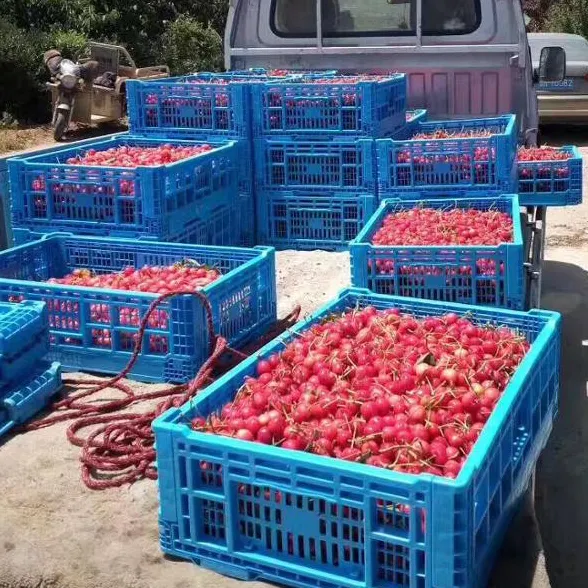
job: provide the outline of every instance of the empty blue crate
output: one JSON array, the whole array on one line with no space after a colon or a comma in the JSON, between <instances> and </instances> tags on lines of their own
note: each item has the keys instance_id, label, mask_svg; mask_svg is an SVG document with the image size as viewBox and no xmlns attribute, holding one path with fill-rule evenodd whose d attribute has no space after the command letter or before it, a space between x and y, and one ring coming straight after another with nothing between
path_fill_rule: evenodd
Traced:
<instances>
[{"instance_id":1,"label":"empty blue crate","mask_svg":"<svg viewBox=\"0 0 588 588\"><path fill-rule=\"evenodd\" d=\"M353 286L369 289L375 293L517 309L523 308L525 300L523 257L524 251L518 199L515 194L483 198L438 199L414 201L394 199L385 200L355 240L350 244ZM416 207L440 209L469 208L486 211L491 210L504 212L510 215L513 221L513 242L494 246L443 245L439 246L381 246L372 244L373 237L389 214Z\"/></svg>"},{"instance_id":2,"label":"empty blue crate","mask_svg":"<svg viewBox=\"0 0 588 588\"><path fill-rule=\"evenodd\" d=\"M408 135L393 139L382 139L377 142L378 182L381 197L411 197L424 192L445 195L456 190L467 191L477 190L484 191L493 190L510 194L513 190L514 163L517 145L517 132L515 115L498 117L466 120L419 122L409 130ZM472 137L458 138L450 136L459 132L472 133ZM438 138L418 138L419 134L438 135ZM488 136L476 135L488 131Z\"/></svg>"},{"instance_id":3,"label":"empty blue crate","mask_svg":"<svg viewBox=\"0 0 588 588\"><path fill-rule=\"evenodd\" d=\"M404 74L395 74L388 77L361 78L350 76L336 76L308 81L304 79L284 81L279 80L253 84L251 90L253 97L253 131L256 136L303 133L309 135L323 136L327 133L347 136L382 137L393 133L405 124L406 96L406 79Z\"/></svg>"},{"instance_id":4,"label":"empty blue crate","mask_svg":"<svg viewBox=\"0 0 588 588\"><path fill-rule=\"evenodd\" d=\"M80 146L60 147L42 154L12 159L8 161L12 196L12 214L13 228L24 228L39 232L63 231L89 235L107 235L176 241L190 223L206 221L209 214L222 204L230 204L237 189L238 179L239 153L235 142L188 141L153 139L128 135L117 135ZM152 148L167 144L195 147L207 144L213 149L168 165L128 167L80 165L73 163L89 151L103 151L124 146Z\"/></svg>"},{"instance_id":5,"label":"empty blue crate","mask_svg":"<svg viewBox=\"0 0 588 588\"><path fill-rule=\"evenodd\" d=\"M173 408L154 422L157 450L160 544L164 552L240 580L262 580L302 588L484 588L507 527L528 485L539 456L548 439L558 408L561 320L557 313L537 310L521 312L381 296L362 290L349 290L230 371L181 408ZM395 308L418 317L438 316L452 311L481 325L491 324L515 329L532 344L489 419L457 479L452 480L426 474L412 475L346 461L194 431L190 425L192 419L218 413L226 403L234 399L247 377L254 377L257 361L281 350L313 325L331 319L332 315L371 305L381 310Z\"/></svg>"},{"instance_id":6,"label":"empty blue crate","mask_svg":"<svg viewBox=\"0 0 588 588\"><path fill-rule=\"evenodd\" d=\"M47 354L49 347L49 332L48 313L44 302L25 301L19 304L0 302L0 388L8 384L12 384L29 375L36 364Z\"/></svg>"},{"instance_id":7,"label":"empty blue crate","mask_svg":"<svg viewBox=\"0 0 588 588\"><path fill-rule=\"evenodd\" d=\"M0 388L0 438L16 426L23 424L45 408L51 400L61 389L61 369L59 363L40 362L31 366L27 373L27 375L9 387Z\"/></svg>"},{"instance_id":8,"label":"empty blue crate","mask_svg":"<svg viewBox=\"0 0 588 588\"><path fill-rule=\"evenodd\" d=\"M565 146L557 148L549 148L566 154L570 157L564 160L526 161L517 161L517 176L519 197L521 206L568 206L582 203L583 182L582 155L576 146Z\"/></svg>"},{"instance_id":9,"label":"empty blue crate","mask_svg":"<svg viewBox=\"0 0 588 588\"><path fill-rule=\"evenodd\" d=\"M284 190L318 188L338 191L345 190L360 192L375 192L376 182L375 143L373 139L342 139L305 141L298 138L281 138L273 137L269 139L260 138L255 141L255 177L256 187L261 190Z\"/></svg>"},{"instance_id":10,"label":"empty blue crate","mask_svg":"<svg viewBox=\"0 0 588 588\"><path fill-rule=\"evenodd\" d=\"M376 209L376 198L369 194L357 194L321 192L309 190L300 190L295 192L258 192L257 197L257 230L259 243L273 246L278 249L309 250L321 249L334 251L346 250L350 241L356 237Z\"/></svg>"},{"instance_id":11,"label":"empty blue crate","mask_svg":"<svg viewBox=\"0 0 588 588\"><path fill-rule=\"evenodd\" d=\"M50 236L0 253L0 300L17 302L23 299L44 301L48 308L50 332L50 359L61 362L67 370L118 373L125 367L133 352L141 319L158 294L83 287L46 282L52 278L62 278L77 269L88 269L97 274L117 272L129 267L167 266L184 261L218 269L223 276L201 290L209 299L213 310L215 331L234 346L256 339L276 320L275 252L270 248L230 248L77 236L60 234ZM159 306L148 322L143 341L143 349L129 376L133 379L150 382L183 382L191 380L209 355L210 339L202 303L194 296L182 296L167 300Z\"/></svg>"}]
</instances>

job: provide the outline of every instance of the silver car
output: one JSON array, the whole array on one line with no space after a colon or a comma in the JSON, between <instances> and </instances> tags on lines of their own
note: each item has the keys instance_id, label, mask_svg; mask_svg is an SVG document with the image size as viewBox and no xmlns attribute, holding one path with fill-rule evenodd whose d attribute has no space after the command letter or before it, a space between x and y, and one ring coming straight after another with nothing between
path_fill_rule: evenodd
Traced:
<instances>
[{"instance_id":1,"label":"silver car","mask_svg":"<svg viewBox=\"0 0 588 588\"><path fill-rule=\"evenodd\" d=\"M536 78L536 85L539 107L540 122L588 121L588 41L583 37L578 35L558 33L535 33L528 35L534 69L537 73ZM560 47L565 53L565 73L562 79L551 81L540 79L539 72L541 68L541 55L544 48Z\"/></svg>"}]
</instances>

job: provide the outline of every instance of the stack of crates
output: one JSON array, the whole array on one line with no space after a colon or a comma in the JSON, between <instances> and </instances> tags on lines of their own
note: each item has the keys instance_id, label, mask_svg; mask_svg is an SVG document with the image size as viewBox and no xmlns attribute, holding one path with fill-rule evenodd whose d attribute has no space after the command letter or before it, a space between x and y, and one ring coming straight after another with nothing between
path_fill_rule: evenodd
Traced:
<instances>
[{"instance_id":1,"label":"stack of crates","mask_svg":"<svg viewBox=\"0 0 588 588\"><path fill-rule=\"evenodd\" d=\"M127 93L130 127L132 132L152 137L165 137L169 139L185 139L197 137L208 140L212 138L234 141L238 150L237 188L233 196L233 204L230 215L230 230L240 234L235 244L252 245L255 237L253 181L251 139L251 107L250 84L266 78L265 72L261 71L222 74L202 73L183 77L152 81L130 81L127 85Z\"/></svg>"},{"instance_id":2,"label":"stack of crates","mask_svg":"<svg viewBox=\"0 0 588 588\"><path fill-rule=\"evenodd\" d=\"M47 307L43 302L25 301L20 304L0 303L0 438L15 426L23 423L41 410L58 391L61 386L59 363L49 363L44 359L49 349L49 323Z\"/></svg>"},{"instance_id":3,"label":"stack of crates","mask_svg":"<svg viewBox=\"0 0 588 588\"><path fill-rule=\"evenodd\" d=\"M312 73L293 73L285 71L269 71L262 68L222 73L200 73L188 76L152 81L131 80L127 84L127 92L130 129L133 134L176 140L232 141L237 150L237 185L232 196L232 205L230 209L230 224L226 219L226 214L218 214L217 222L210 224L232 233L232 240L222 244L243 245L252 245L255 240L255 196L253 182L253 167L251 86L272 79L295 79L305 74L312 77ZM329 76L335 72L325 72ZM226 213L228 207L221 210Z\"/></svg>"},{"instance_id":4,"label":"stack of crates","mask_svg":"<svg viewBox=\"0 0 588 588\"><path fill-rule=\"evenodd\" d=\"M277 249L345 249L377 208L377 185L375 139L392 135L406 125L406 81L404 75L396 74L389 76L335 76L266 81L252 86L255 183L257 201L258 243L274 245Z\"/></svg>"}]
</instances>

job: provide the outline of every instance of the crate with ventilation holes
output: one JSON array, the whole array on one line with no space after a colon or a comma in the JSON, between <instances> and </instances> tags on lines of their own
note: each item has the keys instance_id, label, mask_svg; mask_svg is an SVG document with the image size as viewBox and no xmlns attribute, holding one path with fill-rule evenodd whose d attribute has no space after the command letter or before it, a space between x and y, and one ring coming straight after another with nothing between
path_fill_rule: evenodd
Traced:
<instances>
[{"instance_id":1,"label":"crate with ventilation holes","mask_svg":"<svg viewBox=\"0 0 588 588\"><path fill-rule=\"evenodd\" d=\"M526 312L385 296L354 289L348 290L226 374L181 408L173 408L154 422L157 451L160 544L163 552L239 580L264 581L301 588L320 586L324 588L483 588L511 519L529 483L537 460L549 437L558 407L561 320L557 313L538 310ZM482 325L493 324L515 329L528 338L531 345L482 432L457 479L452 480L426 474L414 475L380 469L372 466L194 431L190 425L193 418L213 415L234 398L246 378L255 374L257 361L284 349L298 334L338 313L369 305L381 309L396 308L419 317L456 313Z\"/></svg>"},{"instance_id":2,"label":"crate with ventilation holes","mask_svg":"<svg viewBox=\"0 0 588 588\"><path fill-rule=\"evenodd\" d=\"M49 347L49 331L48 314L46 306L43 302L28 300L19 303L0 302L0 386L12 385L27 376L43 358L47 354Z\"/></svg>"},{"instance_id":3,"label":"crate with ventilation holes","mask_svg":"<svg viewBox=\"0 0 588 588\"><path fill-rule=\"evenodd\" d=\"M295 250L312 250L319 249L333 251L346 250L350 241L356 237L377 208L376 197L371 193L357 193L322 191L310 189L290 191L258 191L256 195L257 225L257 242L263 245L270 245L280 250L290 249Z\"/></svg>"},{"instance_id":4,"label":"crate with ventilation holes","mask_svg":"<svg viewBox=\"0 0 588 588\"><path fill-rule=\"evenodd\" d=\"M122 134L96 140L79 146L57 147L51 150L10 159L8 163L12 202L12 229L24 229L44 233L58 231L89 235L179 241L196 232L193 226L205 224L218 213L220 207L232 207L238 189L239 149L235 141L189 141L176 139L164 140ZM166 145L181 146L204 149L201 153L166 165L129 167L82 165L74 162L89 152L130 147L156 148ZM232 245L236 232L232 229L222 233L208 232L212 239L201 244Z\"/></svg>"},{"instance_id":5,"label":"crate with ventilation holes","mask_svg":"<svg viewBox=\"0 0 588 588\"><path fill-rule=\"evenodd\" d=\"M577 146L564 146L557 148L549 148L564 155L565 159L559 159L535 161L517 161L517 177L519 198L522 206L570 206L582 204L583 186L582 156Z\"/></svg>"},{"instance_id":6,"label":"crate with ventilation holes","mask_svg":"<svg viewBox=\"0 0 588 588\"><path fill-rule=\"evenodd\" d=\"M516 195L487 196L478 198L401 200L402 199L385 199L359 235L350 245L353 286L368 289L376 293L518 309L523 309L525 302L524 271L523 263L524 249L518 199ZM512 219L513 233L512 242L486 246L462 245L419 246L413 245L374 245L372 239L388 215L415 208L430 208L438 210L469 209L506 213Z\"/></svg>"},{"instance_id":7,"label":"crate with ventilation holes","mask_svg":"<svg viewBox=\"0 0 588 588\"><path fill-rule=\"evenodd\" d=\"M412 198L425 193L442 196L474 191L504 193L513 193L517 142L516 118L513 114L498 117L460 120L419 122L402 131L399 137L377 140L378 186L381 198Z\"/></svg>"},{"instance_id":8,"label":"crate with ventilation holes","mask_svg":"<svg viewBox=\"0 0 588 588\"><path fill-rule=\"evenodd\" d=\"M141 320L152 302L158 298L158 294L50 283L46 281L52 278L62 278L77 269L87 269L96 274L119 272L129 267L168 266L181 262L216 268L222 275L200 291L208 297L212 307L215 331L235 347L261 337L276 320L275 252L271 247L245 248L190 245L56 234L0 252L0 300L18 302L24 299L45 302L49 319L49 360L60 362L66 370L117 374L126 366L135 348ZM144 333L142 353L128 376L132 379L149 382L185 382L191 380L210 354L210 335L202 302L193 296L180 296L164 301L151 315Z\"/></svg>"},{"instance_id":9,"label":"crate with ventilation holes","mask_svg":"<svg viewBox=\"0 0 588 588\"><path fill-rule=\"evenodd\" d=\"M325 139L309 141L298 137L272 137L255 139L255 184L258 190L278 190L317 189L354 192L375 192L377 178L376 174L375 143L373 139Z\"/></svg>"},{"instance_id":10,"label":"crate with ventilation holes","mask_svg":"<svg viewBox=\"0 0 588 588\"><path fill-rule=\"evenodd\" d=\"M333 76L320 78L291 80L272 80L252 85L253 134L257 137L281 135L330 136L366 137L373 138L388 136L406 125L406 78L404 74L393 74L388 76Z\"/></svg>"},{"instance_id":11,"label":"crate with ventilation holes","mask_svg":"<svg viewBox=\"0 0 588 588\"><path fill-rule=\"evenodd\" d=\"M61 365L56 362L50 363L43 360L30 366L26 376L7 386L0 387L0 442L3 435L7 433L14 428L25 423L45 408L59 392L61 388Z\"/></svg>"}]
</instances>

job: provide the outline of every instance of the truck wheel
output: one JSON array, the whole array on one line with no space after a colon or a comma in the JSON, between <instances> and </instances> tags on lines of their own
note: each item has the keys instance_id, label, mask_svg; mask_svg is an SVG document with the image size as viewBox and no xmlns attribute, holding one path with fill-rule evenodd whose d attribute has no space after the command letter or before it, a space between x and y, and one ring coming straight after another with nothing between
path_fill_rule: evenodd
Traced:
<instances>
[{"instance_id":1,"label":"truck wheel","mask_svg":"<svg viewBox=\"0 0 588 588\"><path fill-rule=\"evenodd\" d=\"M62 111L57 111L54 123L54 131L53 135L55 141L62 141L68 126L68 114Z\"/></svg>"}]
</instances>

